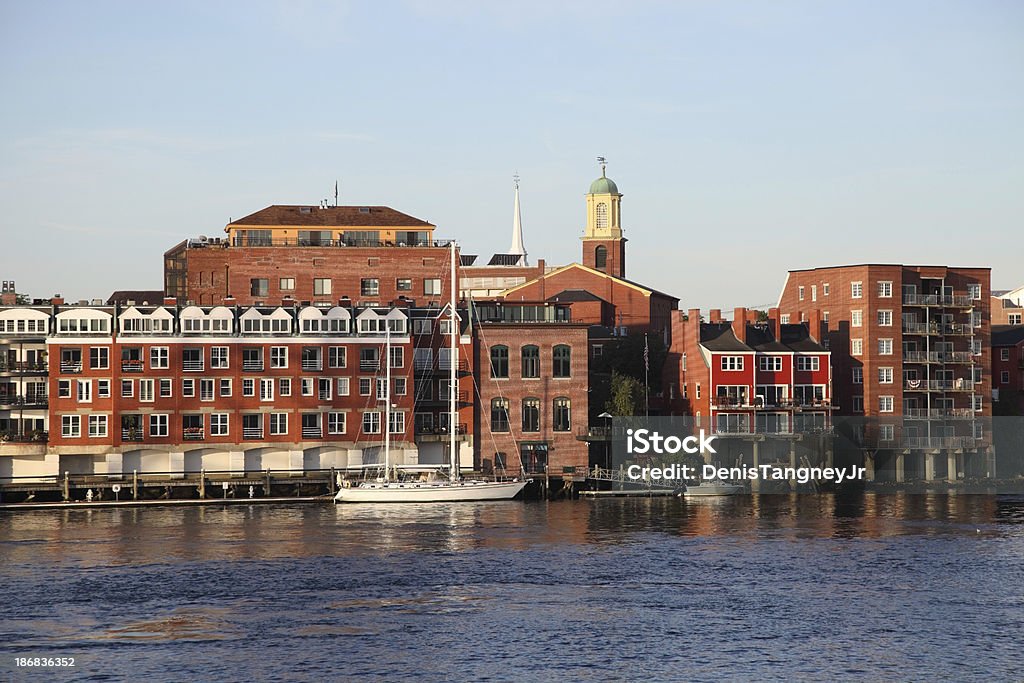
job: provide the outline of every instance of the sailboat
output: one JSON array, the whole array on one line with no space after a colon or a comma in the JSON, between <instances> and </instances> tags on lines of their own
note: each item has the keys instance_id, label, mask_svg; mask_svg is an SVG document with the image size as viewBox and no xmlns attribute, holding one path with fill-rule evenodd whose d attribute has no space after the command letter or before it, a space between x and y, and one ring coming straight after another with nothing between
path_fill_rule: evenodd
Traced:
<instances>
[{"instance_id":1,"label":"sailboat","mask_svg":"<svg viewBox=\"0 0 1024 683\"><path fill-rule=\"evenodd\" d=\"M451 244L450 303L449 339L450 343L449 368L449 445L450 457L448 479L437 481L405 481L392 477L390 458L390 412L391 408L390 347L390 328L386 332L386 353L385 399L384 475L379 479L341 488L335 496L337 503L406 503L511 500L523 490L530 481L516 479L508 481L467 480L462 478L458 459L456 398L457 394L457 367L459 326L456 310L456 250L454 240Z\"/></svg>"}]
</instances>

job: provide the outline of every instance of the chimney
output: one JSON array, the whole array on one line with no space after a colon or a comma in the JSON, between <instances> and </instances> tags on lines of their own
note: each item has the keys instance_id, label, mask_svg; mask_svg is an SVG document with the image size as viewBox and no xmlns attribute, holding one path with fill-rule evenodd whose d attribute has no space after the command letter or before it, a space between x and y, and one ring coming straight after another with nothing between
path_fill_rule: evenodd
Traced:
<instances>
[{"instance_id":1,"label":"chimney","mask_svg":"<svg viewBox=\"0 0 1024 683\"><path fill-rule=\"evenodd\" d=\"M780 332L779 323L780 325L779 310L777 307L772 307L768 309L768 318L769 328L771 331L775 340L779 342L780 336Z\"/></svg>"},{"instance_id":2,"label":"chimney","mask_svg":"<svg viewBox=\"0 0 1024 683\"><path fill-rule=\"evenodd\" d=\"M65 302L64 298L59 294L55 294L51 300L51 304L55 306L63 305Z\"/></svg>"},{"instance_id":3,"label":"chimney","mask_svg":"<svg viewBox=\"0 0 1024 683\"><path fill-rule=\"evenodd\" d=\"M284 307L291 307L295 305L295 299L290 295L285 295L282 299L281 305Z\"/></svg>"},{"instance_id":4,"label":"chimney","mask_svg":"<svg viewBox=\"0 0 1024 683\"><path fill-rule=\"evenodd\" d=\"M223 305L228 306L234 306L236 303L236 298L229 294L223 298Z\"/></svg>"},{"instance_id":5,"label":"chimney","mask_svg":"<svg viewBox=\"0 0 1024 683\"><path fill-rule=\"evenodd\" d=\"M165 296L163 299L163 306L177 306L177 301L176 297L170 296Z\"/></svg>"},{"instance_id":6,"label":"chimney","mask_svg":"<svg viewBox=\"0 0 1024 683\"><path fill-rule=\"evenodd\" d=\"M747 309L744 307L735 307L732 322L732 329L734 334L739 341L745 342L745 328L747 320Z\"/></svg>"},{"instance_id":7,"label":"chimney","mask_svg":"<svg viewBox=\"0 0 1024 683\"><path fill-rule=\"evenodd\" d=\"M821 321L822 317L820 309L814 308L816 309L811 310L809 316L809 329L811 337L816 341L820 341L822 336L821 333Z\"/></svg>"},{"instance_id":8,"label":"chimney","mask_svg":"<svg viewBox=\"0 0 1024 683\"><path fill-rule=\"evenodd\" d=\"M710 309L709 314L709 323L718 323L722 321L721 313L721 309Z\"/></svg>"},{"instance_id":9,"label":"chimney","mask_svg":"<svg viewBox=\"0 0 1024 683\"><path fill-rule=\"evenodd\" d=\"M754 310L747 310L746 318L746 322L753 324L758 322L758 311Z\"/></svg>"}]
</instances>

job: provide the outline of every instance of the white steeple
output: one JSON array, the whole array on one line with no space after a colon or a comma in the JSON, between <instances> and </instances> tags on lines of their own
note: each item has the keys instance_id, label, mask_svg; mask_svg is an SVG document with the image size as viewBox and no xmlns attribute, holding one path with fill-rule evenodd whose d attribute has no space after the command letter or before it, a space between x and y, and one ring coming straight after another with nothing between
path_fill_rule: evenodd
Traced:
<instances>
[{"instance_id":1,"label":"white steeple","mask_svg":"<svg viewBox=\"0 0 1024 683\"><path fill-rule=\"evenodd\" d=\"M523 242L523 238L519 194L519 177L517 173L514 177L515 188L514 199L513 234L512 237L512 242L508 253L514 255L520 255L521 257L516 265L527 266L527 253Z\"/></svg>"}]
</instances>

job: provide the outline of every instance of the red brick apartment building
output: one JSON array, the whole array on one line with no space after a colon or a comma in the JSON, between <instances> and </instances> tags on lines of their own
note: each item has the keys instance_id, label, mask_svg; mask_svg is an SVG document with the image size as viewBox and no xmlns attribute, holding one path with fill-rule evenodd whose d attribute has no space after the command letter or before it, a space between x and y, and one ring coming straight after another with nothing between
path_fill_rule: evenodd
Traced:
<instances>
[{"instance_id":1,"label":"red brick apartment building","mask_svg":"<svg viewBox=\"0 0 1024 683\"><path fill-rule=\"evenodd\" d=\"M759 321L757 312L737 307L731 321L723 320L720 310L713 309L705 322L698 309L677 313L673 320L673 346L669 354L670 402L674 414L693 416L696 426L741 444L739 450L749 464L757 464L765 458L791 459L795 457L794 440L827 434L831 430L832 388L830 352L817 341L806 323L781 324L773 309L767 320Z\"/></svg>"},{"instance_id":2,"label":"red brick apartment building","mask_svg":"<svg viewBox=\"0 0 1024 683\"><path fill-rule=\"evenodd\" d=\"M840 415L866 419L863 434L856 434L869 469L884 470L897 481L913 476L927 480L994 475L994 457L983 419L991 416L991 364L990 269L884 264L863 264L790 271L779 300L782 323L820 319L821 338L833 354L834 401Z\"/></svg>"},{"instance_id":3,"label":"red brick apartment building","mask_svg":"<svg viewBox=\"0 0 1024 683\"><path fill-rule=\"evenodd\" d=\"M992 333L992 369L993 397L1005 408L1000 414L1024 415L1024 326L994 326Z\"/></svg>"}]
</instances>

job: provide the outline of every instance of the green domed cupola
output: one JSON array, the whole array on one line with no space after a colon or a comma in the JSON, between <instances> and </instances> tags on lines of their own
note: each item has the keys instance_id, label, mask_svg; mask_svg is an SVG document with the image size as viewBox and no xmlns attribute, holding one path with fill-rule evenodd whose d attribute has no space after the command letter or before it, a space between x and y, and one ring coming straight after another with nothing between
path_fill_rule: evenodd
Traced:
<instances>
[{"instance_id":1,"label":"green domed cupola","mask_svg":"<svg viewBox=\"0 0 1024 683\"><path fill-rule=\"evenodd\" d=\"M604 169L602 169L602 176L591 183L589 191L589 194L619 194L618 189L615 183L604 175Z\"/></svg>"}]
</instances>

